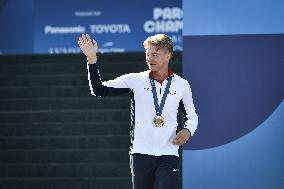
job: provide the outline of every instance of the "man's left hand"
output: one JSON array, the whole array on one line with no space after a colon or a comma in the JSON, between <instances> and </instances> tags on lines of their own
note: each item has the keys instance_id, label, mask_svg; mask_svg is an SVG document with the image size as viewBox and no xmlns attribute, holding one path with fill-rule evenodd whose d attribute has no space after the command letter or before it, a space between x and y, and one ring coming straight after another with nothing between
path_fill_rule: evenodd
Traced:
<instances>
[{"instance_id":1,"label":"man's left hand","mask_svg":"<svg viewBox=\"0 0 284 189\"><path fill-rule=\"evenodd\" d=\"M179 131L176 136L174 140L173 139L173 144L181 146L182 145L186 143L186 142L191 136L190 132L186 129L183 129Z\"/></svg>"}]
</instances>

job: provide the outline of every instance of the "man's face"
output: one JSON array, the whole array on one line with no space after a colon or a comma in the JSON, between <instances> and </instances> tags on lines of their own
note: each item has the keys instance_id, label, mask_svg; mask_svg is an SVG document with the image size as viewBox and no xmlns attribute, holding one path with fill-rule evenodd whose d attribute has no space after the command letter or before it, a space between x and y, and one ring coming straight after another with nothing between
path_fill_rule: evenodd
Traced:
<instances>
[{"instance_id":1,"label":"man's face","mask_svg":"<svg viewBox=\"0 0 284 189\"><path fill-rule=\"evenodd\" d=\"M171 56L170 52L167 51L167 49L163 48L158 49L155 45L151 45L153 46L149 46L145 53L146 55L146 61L148 66L151 71L159 71L163 69L168 67L169 59L170 61Z\"/></svg>"}]
</instances>

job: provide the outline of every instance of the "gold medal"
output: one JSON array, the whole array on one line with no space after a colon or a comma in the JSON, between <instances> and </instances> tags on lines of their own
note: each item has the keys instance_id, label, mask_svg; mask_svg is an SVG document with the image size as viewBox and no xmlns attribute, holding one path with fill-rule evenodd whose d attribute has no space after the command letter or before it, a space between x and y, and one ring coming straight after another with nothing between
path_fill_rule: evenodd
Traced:
<instances>
[{"instance_id":1,"label":"gold medal","mask_svg":"<svg viewBox=\"0 0 284 189\"><path fill-rule=\"evenodd\" d=\"M158 128L163 126L164 124L164 118L161 116L155 116L153 120L154 126Z\"/></svg>"},{"instance_id":2,"label":"gold medal","mask_svg":"<svg viewBox=\"0 0 284 189\"><path fill-rule=\"evenodd\" d=\"M171 85L172 78L171 76L168 80L166 87L161 100L160 105L158 103L158 99L156 90L155 83L153 78L150 78L150 83L152 87L152 91L154 102L155 107L156 115L153 120L153 123L155 127L159 128L163 126L165 121L163 117L161 115L163 110L167 95L169 92L170 85Z\"/></svg>"}]
</instances>

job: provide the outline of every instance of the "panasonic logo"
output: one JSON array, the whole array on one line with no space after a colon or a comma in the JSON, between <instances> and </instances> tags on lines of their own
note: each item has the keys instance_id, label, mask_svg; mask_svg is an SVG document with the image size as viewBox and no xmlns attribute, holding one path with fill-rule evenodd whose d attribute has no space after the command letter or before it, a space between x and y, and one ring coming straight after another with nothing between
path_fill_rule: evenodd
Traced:
<instances>
[{"instance_id":1,"label":"panasonic logo","mask_svg":"<svg viewBox=\"0 0 284 189\"><path fill-rule=\"evenodd\" d=\"M78 25L80 26L68 27L55 27L47 25L46 27L45 25L45 34L67 34L80 33L84 33L86 32L86 28L82 26Z\"/></svg>"}]
</instances>

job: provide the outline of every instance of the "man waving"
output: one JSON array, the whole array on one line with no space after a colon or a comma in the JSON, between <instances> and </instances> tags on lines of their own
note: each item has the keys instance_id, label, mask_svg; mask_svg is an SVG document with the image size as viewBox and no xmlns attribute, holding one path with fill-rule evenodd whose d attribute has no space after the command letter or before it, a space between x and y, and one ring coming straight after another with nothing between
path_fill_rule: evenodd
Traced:
<instances>
[{"instance_id":1,"label":"man waving","mask_svg":"<svg viewBox=\"0 0 284 189\"><path fill-rule=\"evenodd\" d=\"M98 47L96 41L89 36L83 34L79 39L79 45L82 51L87 56L89 74L89 78L91 93L96 96L103 97L117 95L127 93L131 93L132 111L132 124L131 139L132 145L130 149L131 167L134 189L170 189L177 189L178 185L178 159L179 155L178 152L179 146L183 145L189 138L193 136L198 124L198 119L193 102L192 93L188 81L173 73L169 66L170 60L173 55L173 46L172 41L166 34L158 34L147 38L143 43L145 50L146 60L149 70L138 73L130 73L119 77L113 80L102 82L99 73L96 53ZM182 110L185 120L184 128L177 133L177 115L179 107Z\"/></svg>"}]
</instances>

